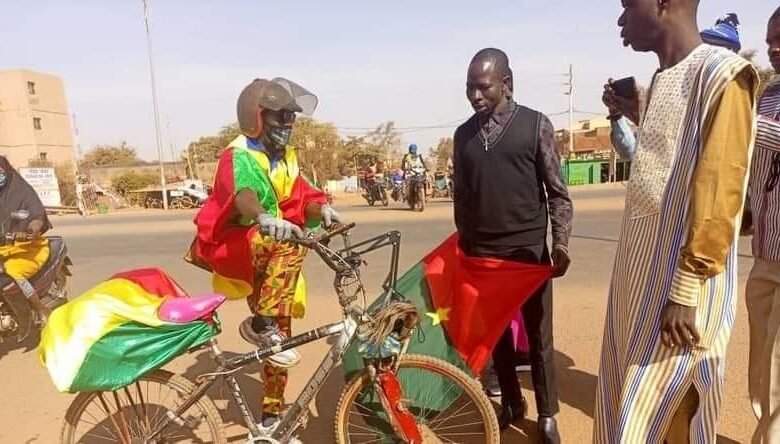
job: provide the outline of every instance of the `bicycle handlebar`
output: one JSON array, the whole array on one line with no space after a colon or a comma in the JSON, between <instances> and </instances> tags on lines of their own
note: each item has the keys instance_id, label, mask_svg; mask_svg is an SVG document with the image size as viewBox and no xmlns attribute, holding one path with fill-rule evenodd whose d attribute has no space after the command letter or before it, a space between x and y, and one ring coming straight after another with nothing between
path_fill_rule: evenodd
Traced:
<instances>
[{"instance_id":1,"label":"bicycle handlebar","mask_svg":"<svg viewBox=\"0 0 780 444\"><path fill-rule=\"evenodd\" d=\"M318 235L308 239L298 239L292 238L288 240L288 242L313 249L319 244L331 238L341 234L345 234L356 226L355 222L344 225L339 225Z\"/></svg>"}]
</instances>

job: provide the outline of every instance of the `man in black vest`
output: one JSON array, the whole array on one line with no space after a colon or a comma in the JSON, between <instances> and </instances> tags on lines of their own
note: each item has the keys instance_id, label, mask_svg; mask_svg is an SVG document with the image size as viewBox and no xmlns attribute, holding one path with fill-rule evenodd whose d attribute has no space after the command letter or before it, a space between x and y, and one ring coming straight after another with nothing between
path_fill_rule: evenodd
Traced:
<instances>
[{"instance_id":1,"label":"man in black vest","mask_svg":"<svg viewBox=\"0 0 780 444\"><path fill-rule=\"evenodd\" d=\"M554 129L548 118L540 113L519 105L512 99L512 79L507 55L499 49L488 48L477 52L468 69L467 96L476 114L457 129L454 138L454 158L455 220L464 252L470 256L493 257L537 264L554 262L554 277L564 276L570 262L568 247L573 209L566 186L561 177L559 159L554 147ZM552 330L552 287L549 281L531 297L522 308L524 322L529 340L533 382L539 419L538 423L540 438L543 443L559 443L560 439L554 415L559 411L555 378ZM509 327L493 351L493 359L502 394L502 410L498 419L502 429L525 416L527 407L516 376L512 333ZM552 226L553 249L550 255L547 245L548 216Z\"/></svg>"}]
</instances>

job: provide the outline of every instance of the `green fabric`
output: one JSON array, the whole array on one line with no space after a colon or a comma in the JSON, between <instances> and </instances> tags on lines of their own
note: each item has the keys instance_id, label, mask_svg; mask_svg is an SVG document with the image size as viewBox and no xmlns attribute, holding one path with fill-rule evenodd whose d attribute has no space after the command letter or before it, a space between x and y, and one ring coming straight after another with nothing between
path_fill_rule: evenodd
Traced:
<instances>
[{"instance_id":1,"label":"green fabric","mask_svg":"<svg viewBox=\"0 0 780 444\"><path fill-rule=\"evenodd\" d=\"M112 330L91 346L70 388L69 392L112 391L132 383L144 375L163 366L173 359L189 349L202 345L218 333L219 325L213 326L201 320L186 324L165 324L161 326L153 327L135 322L125 323Z\"/></svg>"},{"instance_id":2,"label":"green fabric","mask_svg":"<svg viewBox=\"0 0 780 444\"><path fill-rule=\"evenodd\" d=\"M232 151L234 192L236 194L244 189L249 189L255 192L260 203L267 212L275 217L278 217L278 200L269 176L258 164L258 163L246 149L238 148L233 148ZM256 223L253 219L242 218L241 223L248 226Z\"/></svg>"},{"instance_id":3,"label":"green fabric","mask_svg":"<svg viewBox=\"0 0 780 444\"><path fill-rule=\"evenodd\" d=\"M470 374L470 370L464 361L450 343L441 324L434 326L431 318L425 314L435 312L424 273L424 264L420 262L407 271L397 282L397 290L418 307L421 318L420 326L410 343L406 353L432 356L452 364ZM420 378L420 373L415 371L408 374L400 374L399 378L404 389L405 398L411 401L411 407L423 407L429 410L445 410L462 394L457 390L451 389L449 383L440 377L432 378ZM355 374L364 368L363 358L358 351L358 343L354 341L344 356L343 365L347 380L351 379ZM384 293L370 306L369 311L375 310L384 302ZM377 399L363 399L366 404L379 406ZM431 398L430 393L437 393L441 395Z\"/></svg>"}]
</instances>

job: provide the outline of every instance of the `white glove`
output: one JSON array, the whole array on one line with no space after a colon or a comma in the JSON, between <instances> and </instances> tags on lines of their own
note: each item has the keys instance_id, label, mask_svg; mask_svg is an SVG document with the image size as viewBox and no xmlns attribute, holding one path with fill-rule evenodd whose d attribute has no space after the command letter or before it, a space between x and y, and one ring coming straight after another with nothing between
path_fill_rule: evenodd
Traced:
<instances>
[{"instance_id":1,"label":"white glove","mask_svg":"<svg viewBox=\"0 0 780 444\"><path fill-rule=\"evenodd\" d=\"M339 213L330 206L328 205L322 205L321 210L321 216L323 224L326 228L330 227L334 223L341 223L341 219Z\"/></svg>"},{"instance_id":2,"label":"white glove","mask_svg":"<svg viewBox=\"0 0 780 444\"><path fill-rule=\"evenodd\" d=\"M290 239L293 236L297 238L303 238L304 234L300 228L294 224L286 220L277 218L269 214L265 213L259 216L257 220L259 224L261 231L278 241L282 241Z\"/></svg>"}]
</instances>

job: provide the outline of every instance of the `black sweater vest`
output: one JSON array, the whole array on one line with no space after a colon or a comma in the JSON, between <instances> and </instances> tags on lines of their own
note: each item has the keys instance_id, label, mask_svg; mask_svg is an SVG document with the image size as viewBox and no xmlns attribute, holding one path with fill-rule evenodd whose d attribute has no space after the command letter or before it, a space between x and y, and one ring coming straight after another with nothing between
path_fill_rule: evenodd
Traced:
<instances>
[{"instance_id":1,"label":"black sweater vest","mask_svg":"<svg viewBox=\"0 0 780 444\"><path fill-rule=\"evenodd\" d=\"M539 150L539 131L540 113L518 105L498 140L486 150L485 144L476 115L456 130L454 139L456 192L455 215L462 238L468 244L485 247L495 246L512 247L539 245L545 241L547 229L547 201L542 180Z\"/></svg>"}]
</instances>

